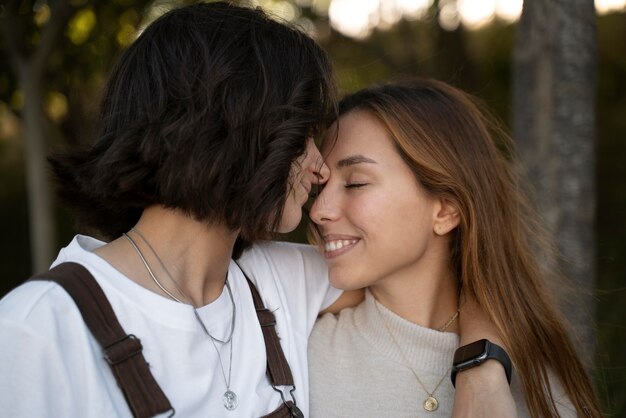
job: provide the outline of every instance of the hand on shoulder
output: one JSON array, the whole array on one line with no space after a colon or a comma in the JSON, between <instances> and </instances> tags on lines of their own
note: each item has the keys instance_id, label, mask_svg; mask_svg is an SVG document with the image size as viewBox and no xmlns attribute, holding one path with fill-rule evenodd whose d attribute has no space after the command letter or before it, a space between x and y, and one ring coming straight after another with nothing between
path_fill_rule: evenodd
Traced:
<instances>
[{"instance_id":1,"label":"hand on shoulder","mask_svg":"<svg viewBox=\"0 0 626 418\"><path fill-rule=\"evenodd\" d=\"M478 366L458 373L456 377L456 389L453 413L453 418L476 418L499 417L514 418L518 416L515 402L511 392L504 368L498 361L489 360ZM459 318L460 330L460 346L466 345L481 339L486 339L501 346L506 350L495 326L473 298L467 296L461 306Z\"/></svg>"}]
</instances>

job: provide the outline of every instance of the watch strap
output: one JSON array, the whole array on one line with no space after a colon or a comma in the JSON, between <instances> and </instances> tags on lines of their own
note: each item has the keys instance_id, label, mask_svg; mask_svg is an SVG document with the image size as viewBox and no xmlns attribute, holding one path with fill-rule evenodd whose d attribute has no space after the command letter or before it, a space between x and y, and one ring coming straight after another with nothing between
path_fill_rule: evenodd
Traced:
<instances>
[{"instance_id":1,"label":"watch strap","mask_svg":"<svg viewBox=\"0 0 626 418\"><path fill-rule=\"evenodd\" d=\"M491 359L496 360L503 366L508 384L510 385L512 377L512 363L509 356L503 348L496 344L484 339L486 356L481 355L472 359L473 358L467 358L463 360L463 367L459 367L457 364L453 364L451 371L451 379L453 386L455 386L456 380L456 375L460 372L478 366L486 361ZM457 351L462 350L466 345L457 349Z\"/></svg>"},{"instance_id":2,"label":"watch strap","mask_svg":"<svg viewBox=\"0 0 626 418\"><path fill-rule=\"evenodd\" d=\"M503 348L496 344L489 342L489 352L487 359L492 359L496 360L500 362L504 368L508 384L510 385L512 377L512 363L509 356Z\"/></svg>"}]
</instances>

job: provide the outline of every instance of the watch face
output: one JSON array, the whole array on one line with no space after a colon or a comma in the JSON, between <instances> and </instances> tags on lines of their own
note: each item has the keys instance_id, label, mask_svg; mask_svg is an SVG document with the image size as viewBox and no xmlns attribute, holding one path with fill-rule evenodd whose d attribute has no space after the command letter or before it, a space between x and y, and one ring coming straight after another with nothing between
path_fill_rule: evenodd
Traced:
<instances>
[{"instance_id":1,"label":"watch face","mask_svg":"<svg viewBox=\"0 0 626 418\"><path fill-rule=\"evenodd\" d=\"M474 359L485 353L486 349L487 341L483 339L467 345L463 346L456 350L454 357L453 364L457 364L462 363L470 359Z\"/></svg>"}]
</instances>

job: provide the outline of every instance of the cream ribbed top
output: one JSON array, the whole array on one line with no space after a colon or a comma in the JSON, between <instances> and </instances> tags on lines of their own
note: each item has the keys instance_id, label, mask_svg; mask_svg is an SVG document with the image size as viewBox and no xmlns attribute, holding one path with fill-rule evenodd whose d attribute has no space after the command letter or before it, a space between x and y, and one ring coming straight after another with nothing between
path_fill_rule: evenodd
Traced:
<instances>
[{"instance_id":1,"label":"cream ribbed top","mask_svg":"<svg viewBox=\"0 0 626 418\"><path fill-rule=\"evenodd\" d=\"M345 309L337 316L328 314L318 320L309 341L309 352L311 417L451 417L455 392L449 376L449 369L460 338L457 334L437 331L414 324L395 314L377 302L368 290L364 302L355 308ZM420 385L407 365L407 361L428 390L433 390L445 373L443 381L434 394L439 403L438 410L431 412L426 411L422 404L428 395ZM520 417L528 417L521 390L514 376L511 388ZM389 331L393 332L402 352L389 336ZM553 384L553 393L559 394L560 386ZM575 414L565 414L567 408L561 408L562 416L575 416Z\"/></svg>"}]
</instances>

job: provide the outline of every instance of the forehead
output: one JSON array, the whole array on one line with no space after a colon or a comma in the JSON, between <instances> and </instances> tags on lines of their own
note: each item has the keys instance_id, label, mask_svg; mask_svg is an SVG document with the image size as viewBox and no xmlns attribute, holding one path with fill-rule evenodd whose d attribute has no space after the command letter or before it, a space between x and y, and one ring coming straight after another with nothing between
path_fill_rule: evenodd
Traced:
<instances>
[{"instance_id":1,"label":"forehead","mask_svg":"<svg viewBox=\"0 0 626 418\"><path fill-rule=\"evenodd\" d=\"M394 144L387 131L379 120L368 111L360 110L353 110L343 115L331 126L326 135L322 148L322 153L330 168L334 169L339 161L357 155L373 158L378 162L380 160L400 158L395 148Z\"/></svg>"}]
</instances>

